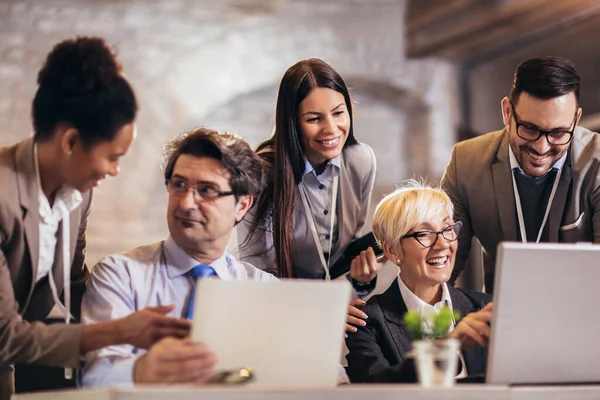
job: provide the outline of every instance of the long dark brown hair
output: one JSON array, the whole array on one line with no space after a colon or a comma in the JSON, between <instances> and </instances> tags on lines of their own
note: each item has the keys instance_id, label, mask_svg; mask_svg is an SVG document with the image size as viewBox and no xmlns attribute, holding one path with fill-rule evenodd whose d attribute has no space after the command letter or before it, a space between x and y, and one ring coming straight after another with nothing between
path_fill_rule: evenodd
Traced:
<instances>
[{"instance_id":1,"label":"long dark brown hair","mask_svg":"<svg viewBox=\"0 0 600 400\"><path fill-rule=\"evenodd\" d=\"M300 183L305 167L305 155L301 145L300 131L298 121L298 112L300 104L314 88L318 87L331 89L341 93L344 97L351 123L347 139L344 147L357 144L353 129L353 109L350 93L342 77L329 65L320 59L310 58L296 63L287 70L280 83L276 106L275 129L272 137L259 145L256 151L265 164L267 184L259 196L249 234L243 244L249 244L261 220L272 216L273 238L278 276L282 278L292 278L297 276L293 263L294 245L294 221L293 212L295 204L295 187Z\"/></svg>"}]
</instances>

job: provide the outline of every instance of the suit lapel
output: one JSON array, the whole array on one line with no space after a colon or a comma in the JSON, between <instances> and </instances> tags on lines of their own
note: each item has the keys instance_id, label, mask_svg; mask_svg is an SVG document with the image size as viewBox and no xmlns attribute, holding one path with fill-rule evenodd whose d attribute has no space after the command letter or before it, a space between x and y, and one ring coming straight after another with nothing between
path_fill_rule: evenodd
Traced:
<instances>
[{"instance_id":1,"label":"suit lapel","mask_svg":"<svg viewBox=\"0 0 600 400\"><path fill-rule=\"evenodd\" d=\"M392 340L396 348L398 361L399 362L405 361L400 355L407 355L412 348L410 335L403 321L404 314L408 311L406 305L402 298L397 281L395 279L386 292L383 293L380 297L381 308L389 330L391 331L391 336L397 340Z\"/></svg>"},{"instance_id":2,"label":"suit lapel","mask_svg":"<svg viewBox=\"0 0 600 400\"><path fill-rule=\"evenodd\" d=\"M559 182L554 199L553 200L548 218L548 224L549 242L559 242L559 229L566 203L568 193L572 179L572 169L571 165L572 159L572 146L567 153L567 158L563 167Z\"/></svg>"},{"instance_id":3,"label":"suit lapel","mask_svg":"<svg viewBox=\"0 0 600 400\"><path fill-rule=\"evenodd\" d=\"M460 312L461 318L465 316L469 313L473 311L473 305L469 298L452 286L448 285L448 289L452 303L452 308Z\"/></svg>"},{"instance_id":4,"label":"suit lapel","mask_svg":"<svg viewBox=\"0 0 600 400\"><path fill-rule=\"evenodd\" d=\"M350 175L346 170L343 150L340 156L340 164L339 181L338 194L336 204L336 213L338 228L338 243L348 243L353 239L349 237L345 237L351 232L355 234L355 230L353 226L356 222L349 217L354 214L347 209L349 206L346 197L353 195L347 191L357 190L350 181L349 183Z\"/></svg>"},{"instance_id":5,"label":"suit lapel","mask_svg":"<svg viewBox=\"0 0 600 400\"><path fill-rule=\"evenodd\" d=\"M485 372L487 351L481 348L476 348L474 349L462 351L463 356L468 374L477 374ZM478 311L478 305L474 305L472 301L463 293L452 286L448 285L449 294L452 300L452 305L454 309L460 312L461 318L472 312Z\"/></svg>"},{"instance_id":6,"label":"suit lapel","mask_svg":"<svg viewBox=\"0 0 600 400\"><path fill-rule=\"evenodd\" d=\"M32 277L31 288L32 290L37 274L39 255L39 203L38 198L39 194L37 182L37 174L35 169L34 152L34 143L33 138L28 138L19 144L16 151L16 166L18 189L20 202L23 214L23 221L32 270Z\"/></svg>"},{"instance_id":7,"label":"suit lapel","mask_svg":"<svg viewBox=\"0 0 600 400\"><path fill-rule=\"evenodd\" d=\"M63 289L63 276L64 278L63 269L63 258L62 245L63 247L62 233L64 226L63 222L61 221L58 226L57 233L57 238L54 256L54 260L51 273L53 274L53 278L57 289L57 293L61 293Z\"/></svg>"},{"instance_id":8,"label":"suit lapel","mask_svg":"<svg viewBox=\"0 0 600 400\"><path fill-rule=\"evenodd\" d=\"M504 241L517 241L517 233L515 203L508 149L509 148L508 135L505 129L502 141L498 149L496 160L492 168L492 171L496 202L503 234Z\"/></svg>"}]
</instances>

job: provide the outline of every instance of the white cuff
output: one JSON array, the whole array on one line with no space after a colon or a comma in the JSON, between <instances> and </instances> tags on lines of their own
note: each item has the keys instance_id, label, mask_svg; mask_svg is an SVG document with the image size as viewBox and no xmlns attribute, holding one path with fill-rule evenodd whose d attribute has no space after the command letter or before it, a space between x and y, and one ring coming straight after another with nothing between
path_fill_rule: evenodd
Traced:
<instances>
[{"instance_id":1,"label":"white cuff","mask_svg":"<svg viewBox=\"0 0 600 400\"><path fill-rule=\"evenodd\" d=\"M104 360L108 365L95 365L91 370L85 371L82 380L83 386L88 387L97 387L95 388L118 386L131 386L134 384L133 379L133 368L139 356L133 356L110 362L106 359Z\"/></svg>"}]
</instances>

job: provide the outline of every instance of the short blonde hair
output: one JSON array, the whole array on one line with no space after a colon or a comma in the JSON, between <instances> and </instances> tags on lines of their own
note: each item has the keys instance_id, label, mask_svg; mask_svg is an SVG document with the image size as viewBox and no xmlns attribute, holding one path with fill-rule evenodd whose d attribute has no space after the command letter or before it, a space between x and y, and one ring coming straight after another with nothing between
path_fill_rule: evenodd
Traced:
<instances>
[{"instance_id":1,"label":"short blonde hair","mask_svg":"<svg viewBox=\"0 0 600 400\"><path fill-rule=\"evenodd\" d=\"M442 190L414 180L409 180L405 184L383 198L376 207L373 223L373 232L380 246L384 240L393 248L397 248L401 238L418 225L439 217L443 212L453 219L453 205L448 195Z\"/></svg>"}]
</instances>

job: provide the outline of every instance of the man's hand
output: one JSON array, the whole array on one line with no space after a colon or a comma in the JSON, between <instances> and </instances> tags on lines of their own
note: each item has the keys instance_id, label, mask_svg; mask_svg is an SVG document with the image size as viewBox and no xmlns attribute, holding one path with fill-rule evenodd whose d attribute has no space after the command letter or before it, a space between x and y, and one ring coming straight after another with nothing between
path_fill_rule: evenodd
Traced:
<instances>
[{"instance_id":1,"label":"man's hand","mask_svg":"<svg viewBox=\"0 0 600 400\"><path fill-rule=\"evenodd\" d=\"M133 379L135 383L188 383L199 384L207 382L213 374L215 365L217 361L216 357L205 345L192 343L189 338L179 339L169 337L161 340L151 347L147 353L137 359L133 371Z\"/></svg>"},{"instance_id":2,"label":"man's hand","mask_svg":"<svg viewBox=\"0 0 600 400\"><path fill-rule=\"evenodd\" d=\"M455 338L461 340L461 350L467 350L479 347L487 348L490 334L490 327L488 324L491 320L493 307L492 303L488 303L484 308L477 312L471 313L465 316L449 334L448 338Z\"/></svg>"},{"instance_id":3,"label":"man's hand","mask_svg":"<svg viewBox=\"0 0 600 400\"><path fill-rule=\"evenodd\" d=\"M188 319L168 317L166 314L174 309L174 305L164 305L166 306L148 307L115 321L122 338L122 343L130 344L137 348L146 349L150 348L156 342L166 337L184 338L188 336L191 328L191 323Z\"/></svg>"},{"instance_id":4,"label":"man's hand","mask_svg":"<svg viewBox=\"0 0 600 400\"><path fill-rule=\"evenodd\" d=\"M351 263L350 276L356 280L363 283L369 283L375 278L378 272L387 260L385 256L379 261L378 261L372 248L370 246L367 250L363 250L360 254L353 259Z\"/></svg>"},{"instance_id":5,"label":"man's hand","mask_svg":"<svg viewBox=\"0 0 600 400\"><path fill-rule=\"evenodd\" d=\"M366 304L363 300L357 299L348 304L348 311L346 323L346 332L356 332L357 330L356 326L365 326L366 324L367 315L364 312L357 308L365 305ZM346 339L348 336L346 333L345 335Z\"/></svg>"}]
</instances>

